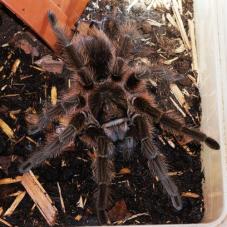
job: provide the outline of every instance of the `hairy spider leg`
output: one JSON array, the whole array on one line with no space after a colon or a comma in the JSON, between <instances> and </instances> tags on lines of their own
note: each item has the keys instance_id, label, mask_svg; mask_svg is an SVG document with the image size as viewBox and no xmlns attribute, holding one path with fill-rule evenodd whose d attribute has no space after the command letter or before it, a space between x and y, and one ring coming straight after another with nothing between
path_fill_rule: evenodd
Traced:
<instances>
[{"instance_id":1,"label":"hairy spider leg","mask_svg":"<svg viewBox=\"0 0 227 227\"><path fill-rule=\"evenodd\" d=\"M134 97L132 101L132 104L139 110L151 116L155 121L156 122L165 125L165 126L180 132L200 142L205 142L206 145L213 149L218 150L220 149L220 146L218 142L212 138L207 136L207 135L195 129L191 129L187 127L186 127L179 122L174 119L170 118L167 114L167 113L161 111L155 107L152 106L148 100L142 97Z\"/></svg>"},{"instance_id":2,"label":"hairy spider leg","mask_svg":"<svg viewBox=\"0 0 227 227\"><path fill-rule=\"evenodd\" d=\"M116 82L121 81L124 73L124 64L125 64L123 59L121 57L117 57L115 60L115 61L112 71L111 75L111 79Z\"/></svg>"},{"instance_id":3,"label":"hairy spider leg","mask_svg":"<svg viewBox=\"0 0 227 227\"><path fill-rule=\"evenodd\" d=\"M50 10L48 13L48 18L53 30L54 31L58 41L58 45L63 48L60 49L62 49L65 61L64 61L67 65L69 69L79 75L79 76L86 87L93 87L92 73L89 68L84 65L83 58L79 52L76 49L69 38L65 35L63 30L62 29L58 24L58 22L56 17Z\"/></svg>"},{"instance_id":4,"label":"hairy spider leg","mask_svg":"<svg viewBox=\"0 0 227 227\"><path fill-rule=\"evenodd\" d=\"M113 176L113 164L111 159L114 147L112 143L107 137L104 132L103 129L95 127L91 127L86 131L86 135L90 137L95 143L96 151L96 158L93 164L93 167L94 177L98 187L96 195L96 207L97 217L100 224L102 225L107 223L110 224L107 213L108 205L110 200L110 196L109 187L111 183Z\"/></svg>"},{"instance_id":5,"label":"hairy spider leg","mask_svg":"<svg viewBox=\"0 0 227 227\"><path fill-rule=\"evenodd\" d=\"M69 124L63 132L59 135L55 136L51 142L48 141L48 143L42 147L36 152L32 154L30 158L20 165L19 170L22 173L26 172L33 168L37 166L47 159L55 157L61 154L63 150L63 147L71 142L80 131L81 127L83 126L86 121L86 113L84 112L79 112L72 118Z\"/></svg>"},{"instance_id":6,"label":"hairy spider leg","mask_svg":"<svg viewBox=\"0 0 227 227\"><path fill-rule=\"evenodd\" d=\"M148 126L149 124L142 115L135 115L134 119L133 120L134 126L137 132L136 136L139 141L141 141L141 151L148 161L148 166L150 171L154 177L157 176L161 182L164 188L170 197L173 205L177 210L181 210L182 208L182 200L177 187L170 177L168 175L168 169L166 164L164 158L159 151L158 147L156 146L152 140L152 134Z\"/></svg>"}]
</instances>

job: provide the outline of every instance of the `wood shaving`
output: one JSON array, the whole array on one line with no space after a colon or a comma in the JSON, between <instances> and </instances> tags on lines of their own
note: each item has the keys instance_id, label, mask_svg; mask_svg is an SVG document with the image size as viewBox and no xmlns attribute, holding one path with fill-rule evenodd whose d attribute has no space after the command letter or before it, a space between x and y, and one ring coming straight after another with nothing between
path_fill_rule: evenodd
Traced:
<instances>
[{"instance_id":1,"label":"wood shaving","mask_svg":"<svg viewBox=\"0 0 227 227\"><path fill-rule=\"evenodd\" d=\"M132 173L130 172L132 171L128 168L122 168L119 172L119 174L123 175L128 174Z\"/></svg>"},{"instance_id":2,"label":"wood shaving","mask_svg":"<svg viewBox=\"0 0 227 227\"><path fill-rule=\"evenodd\" d=\"M21 62L20 59L16 59L13 65L11 70L13 74L14 73L15 74Z\"/></svg>"},{"instance_id":3,"label":"wood shaving","mask_svg":"<svg viewBox=\"0 0 227 227\"><path fill-rule=\"evenodd\" d=\"M82 219L82 215L76 215L74 219L77 221L80 221Z\"/></svg>"},{"instance_id":4,"label":"wood shaving","mask_svg":"<svg viewBox=\"0 0 227 227\"><path fill-rule=\"evenodd\" d=\"M6 211L4 214L4 216L11 216L17 207L23 199L26 193L25 191L20 193L19 193L12 204L11 205Z\"/></svg>"},{"instance_id":5,"label":"wood shaving","mask_svg":"<svg viewBox=\"0 0 227 227\"><path fill-rule=\"evenodd\" d=\"M14 132L13 131L7 123L0 118L0 129L11 139L15 138Z\"/></svg>"},{"instance_id":6,"label":"wood shaving","mask_svg":"<svg viewBox=\"0 0 227 227\"><path fill-rule=\"evenodd\" d=\"M194 198L198 198L201 196L197 194L198 193L188 192L182 192L181 195L183 197Z\"/></svg>"},{"instance_id":7,"label":"wood shaving","mask_svg":"<svg viewBox=\"0 0 227 227\"><path fill-rule=\"evenodd\" d=\"M57 182L57 185L59 193L61 205L63 213L66 213L64 202L62 195L61 188L59 184L59 182Z\"/></svg>"},{"instance_id":8,"label":"wood shaving","mask_svg":"<svg viewBox=\"0 0 227 227\"><path fill-rule=\"evenodd\" d=\"M51 103L54 107L57 103L57 90L56 86L52 86L51 91Z\"/></svg>"}]
</instances>

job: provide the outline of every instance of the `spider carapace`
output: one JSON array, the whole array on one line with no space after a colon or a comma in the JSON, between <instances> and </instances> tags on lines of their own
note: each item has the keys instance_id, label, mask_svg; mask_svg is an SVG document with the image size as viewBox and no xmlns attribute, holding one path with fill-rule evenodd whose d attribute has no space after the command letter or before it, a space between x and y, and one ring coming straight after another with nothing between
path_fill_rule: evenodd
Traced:
<instances>
[{"instance_id":1,"label":"spider carapace","mask_svg":"<svg viewBox=\"0 0 227 227\"><path fill-rule=\"evenodd\" d=\"M172 117L168 113L161 110L155 101L155 98L148 92L144 78L149 77L149 73L151 69L147 70L129 65L126 57L132 45L134 28L129 24L123 24L118 27L119 34L113 38L106 31L112 29L104 29L108 25L107 20L102 24L101 28L96 25L89 27L85 34L79 34L71 41L64 33L53 13L49 12L48 17L51 25L61 47L63 53L62 57L72 74L71 78L72 82L71 88L63 94L61 100L54 106L48 109L40 115L37 125L32 129L31 133L35 133L44 129L50 121L58 118L63 115L69 120L68 126L66 126L63 132L57 135L53 134L52 139L46 142L43 147L31 155L19 168L21 172L25 172L38 165L47 159L58 155L65 149L63 148L78 136L89 146L95 149L96 157L92 166L95 180L97 184L96 207L97 217L100 224L110 223L107 214L110 183L113 177L114 155L118 150L122 150L123 156L126 158L130 157L135 152L140 152L147 160L147 164L150 171L153 176L157 176L166 191L170 197L174 208L178 210L182 209L182 204L181 197L175 184L168 175L168 170L163 156L154 141L153 124L158 124L191 138L200 142L204 142L213 149L219 149L219 145L216 141L200 131L186 127L183 123ZM134 149L139 146L140 150Z\"/></svg>"}]
</instances>

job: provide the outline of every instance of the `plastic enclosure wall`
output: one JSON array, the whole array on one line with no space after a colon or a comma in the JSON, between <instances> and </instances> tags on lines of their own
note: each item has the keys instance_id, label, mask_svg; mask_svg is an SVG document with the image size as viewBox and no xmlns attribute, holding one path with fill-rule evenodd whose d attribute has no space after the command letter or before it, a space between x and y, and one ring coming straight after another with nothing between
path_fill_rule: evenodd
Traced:
<instances>
[{"instance_id":1,"label":"plastic enclosure wall","mask_svg":"<svg viewBox=\"0 0 227 227\"><path fill-rule=\"evenodd\" d=\"M227 158L226 154L227 140L226 134L227 130L227 27L226 23L227 19L227 0L194 0L195 25L198 56L199 72L199 85L202 101L202 123L201 130L205 132L209 135L217 139L220 143L221 147L220 151L211 150L207 146L203 145L202 156L202 161L205 177L205 181L203 187L204 192L205 212L202 223L190 224L168 225L142 225L145 226L163 226L192 227L227 227L227 175L226 177Z\"/></svg>"},{"instance_id":2,"label":"plastic enclosure wall","mask_svg":"<svg viewBox=\"0 0 227 227\"><path fill-rule=\"evenodd\" d=\"M226 83L225 73L227 72L224 60L227 53L224 44L224 37L226 34L224 23L224 11L227 6L226 1L204 0L195 0L194 5L195 12L196 32L199 67L199 85L202 101L202 130L215 138L219 138L221 146L220 152L214 151L204 146L202 154L202 160L205 176L204 190L205 214L203 221L205 223L209 223L209 226L218 226L218 224L222 222L226 213L226 196L225 157L225 138L224 134L226 125L225 119L224 100L227 91L224 87Z\"/></svg>"}]
</instances>

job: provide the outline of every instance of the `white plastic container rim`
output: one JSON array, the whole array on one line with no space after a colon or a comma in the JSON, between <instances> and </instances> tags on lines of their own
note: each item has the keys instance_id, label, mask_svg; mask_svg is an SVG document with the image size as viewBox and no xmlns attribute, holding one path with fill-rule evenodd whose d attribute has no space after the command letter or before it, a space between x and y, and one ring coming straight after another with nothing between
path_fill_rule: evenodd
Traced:
<instances>
[{"instance_id":1,"label":"white plastic container rim","mask_svg":"<svg viewBox=\"0 0 227 227\"><path fill-rule=\"evenodd\" d=\"M226 134L227 130L227 22L227 1L223 0L194 0L195 25L198 56L199 72L199 85L202 101L202 125L201 130L208 134L219 141L222 149L219 151L211 150L204 144L202 154L202 162L205 176L205 180L203 189L204 193L205 212L204 217L201 223L192 224L140 225L141 226L164 226L195 227L222 227L227 226L227 157L226 153L227 143L227 138ZM131 226L138 227L138 225L128 225Z\"/></svg>"}]
</instances>

